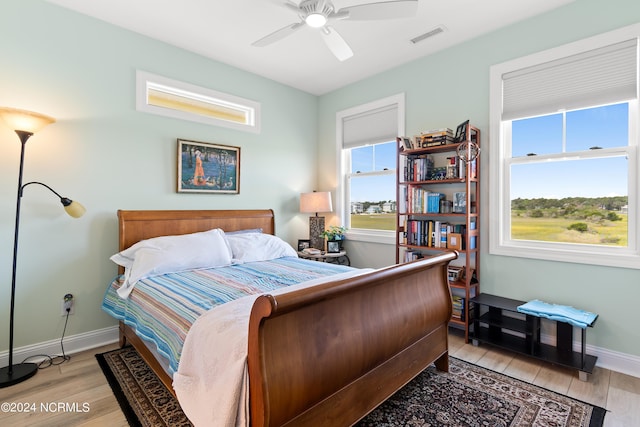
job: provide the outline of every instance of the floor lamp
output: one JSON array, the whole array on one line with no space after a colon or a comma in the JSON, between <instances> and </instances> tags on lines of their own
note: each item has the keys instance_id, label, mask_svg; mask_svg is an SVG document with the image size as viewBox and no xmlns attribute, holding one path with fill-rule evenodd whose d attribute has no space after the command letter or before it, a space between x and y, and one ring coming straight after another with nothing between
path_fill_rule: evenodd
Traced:
<instances>
[{"instance_id":1,"label":"floor lamp","mask_svg":"<svg viewBox=\"0 0 640 427\"><path fill-rule=\"evenodd\" d=\"M25 187L34 184L43 186L59 197L66 212L71 216L77 218L84 214L85 208L80 204L60 195L46 184L39 182L22 183L25 148L27 140L35 133L47 125L56 122L53 118L37 113L17 109L0 107L0 118L19 136L21 143L21 148L17 196L13 254L13 260L10 305L9 340L9 355L8 366L0 368L0 388L11 386L26 380L36 374L38 367L37 363L13 363L14 319L17 257L21 199Z\"/></svg>"},{"instance_id":2,"label":"floor lamp","mask_svg":"<svg viewBox=\"0 0 640 427\"><path fill-rule=\"evenodd\" d=\"M314 192L308 193L301 193L300 198L300 212L307 213L315 213L315 216L309 217L309 229L310 247L315 249L324 250L324 237L322 237L322 233L325 229L325 217L318 217L318 212L332 212L331 193L329 192Z\"/></svg>"}]
</instances>

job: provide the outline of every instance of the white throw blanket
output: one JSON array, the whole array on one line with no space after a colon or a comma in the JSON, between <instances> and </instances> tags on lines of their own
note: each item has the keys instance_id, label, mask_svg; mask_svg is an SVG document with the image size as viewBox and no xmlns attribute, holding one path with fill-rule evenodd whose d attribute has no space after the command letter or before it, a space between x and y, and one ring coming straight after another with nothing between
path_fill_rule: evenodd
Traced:
<instances>
[{"instance_id":1,"label":"white throw blanket","mask_svg":"<svg viewBox=\"0 0 640 427\"><path fill-rule=\"evenodd\" d=\"M234 426L249 426L249 383L247 363L249 315L254 302L259 295L251 295L216 307L207 312L195 321L186 337L177 372L173 375L173 386L183 411L195 426L221 427ZM275 291L269 294L276 295L334 280L340 280L371 271L371 269L361 269L312 280Z\"/></svg>"}]
</instances>

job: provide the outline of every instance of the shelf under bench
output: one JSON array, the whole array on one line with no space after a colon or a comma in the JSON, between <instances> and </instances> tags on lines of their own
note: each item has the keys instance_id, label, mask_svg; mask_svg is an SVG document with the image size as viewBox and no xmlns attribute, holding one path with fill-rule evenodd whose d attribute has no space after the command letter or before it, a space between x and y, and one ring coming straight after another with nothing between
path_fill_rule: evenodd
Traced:
<instances>
[{"instance_id":1,"label":"shelf under bench","mask_svg":"<svg viewBox=\"0 0 640 427\"><path fill-rule=\"evenodd\" d=\"M470 303L474 304L473 330L471 336L474 346L482 342L559 365L579 370L579 379L585 382L593 371L598 357L586 354L585 348L586 340L586 328L582 328L581 347L581 352L573 351L573 325L561 321L549 320L556 322L556 346L541 343L540 336L540 317L518 312L516 308L526 302L482 293L471 299ZM485 312L480 308L485 307Z\"/></svg>"}]
</instances>

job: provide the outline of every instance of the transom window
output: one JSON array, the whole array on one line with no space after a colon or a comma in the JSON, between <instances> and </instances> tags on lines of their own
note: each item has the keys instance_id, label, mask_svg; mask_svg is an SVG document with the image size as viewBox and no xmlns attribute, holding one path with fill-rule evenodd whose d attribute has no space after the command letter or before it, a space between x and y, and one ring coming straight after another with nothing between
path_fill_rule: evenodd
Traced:
<instances>
[{"instance_id":1,"label":"transom window","mask_svg":"<svg viewBox=\"0 0 640 427\"><path fill-rule=\"evenodd\" d=\"M243 130L258 133L260 129L260 103L216 91L144 72L137 71L137 110L165 116Z\"/></svg>"}]
</instances>

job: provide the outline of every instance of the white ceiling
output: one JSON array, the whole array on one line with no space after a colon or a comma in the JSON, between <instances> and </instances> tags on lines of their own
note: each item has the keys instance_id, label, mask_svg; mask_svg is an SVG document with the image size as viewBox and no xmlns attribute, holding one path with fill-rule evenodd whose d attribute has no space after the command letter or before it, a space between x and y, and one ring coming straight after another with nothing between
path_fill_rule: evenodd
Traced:
<instances>
[{"instance_id":1,"label":"white ceiling","mask_svg":"<svg viewBox=\"0 0 640 427\"><path fill-rule=\"evenodd\" d=\"M59 5L164 42L228 64L316 95L321 95L364 78L500 28L553 9L576 0L419 0L417 16L404 19L377 21L336 21L332 24L352 48L355 56L343 62L338 61L327 49L318 30L306 26L290 36L266 47L253 47L253 42L287 25L301 21L295 12L283 6L284 0L46 0L51 3ZM415 44L409 40L439 26L446 28L444 32ZM336 9L381 0L333 0Z\"/></svg>"}]
</instances>

